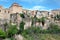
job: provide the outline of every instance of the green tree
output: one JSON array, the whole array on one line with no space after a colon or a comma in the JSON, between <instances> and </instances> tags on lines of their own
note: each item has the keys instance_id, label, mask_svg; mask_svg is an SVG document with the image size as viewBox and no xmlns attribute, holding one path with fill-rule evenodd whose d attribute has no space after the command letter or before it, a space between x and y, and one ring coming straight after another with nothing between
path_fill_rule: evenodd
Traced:
<instances>
[{"instance_id":1,"label":"green tree","mask_svg":"<svg viewBox=\"0 0 60 40\"><path fill-rule=\"evenodd\" d=\"M8 27L7 21L4 25L4 30L6 33L7 25Z\"/></svg>"},{"instance_id":2,"label":"green tree","mask_svg":"<svg viewBox=\"0 0 60 40\"><path fill-rule=\"evenodd\" d=\"M20 16L23 18L25 18L24 14L21 13Z\"/></svg>"},{"instance_id":3,"label":"green tree","mask_svg":"<svg viewBox=\"0 0 60 40\"><path fill-rule=\"evenodd\" d=\"M40 24L41 20L42 19L38 19L39 24Z\"/></svg>"},{"instance_id":4,"label":"green tree","mask_svg":"<svg viewBox=\"0 0 60 40\"><path fill-rule=\"evenodd\" d=\"M36 18L37 13L37 11L35 15L34 16L34 20L35 26L36 28L36 24L37 16Z\"/></svg>"},{"instance_id":5,"label":"green tree","mask_svg":"<svg viewBox=\"0 0 60 40\"><path fill-rule=\"evenodd\" d=\"M19 27L19 32L17 33L20 33L24 31L24 26L25 24L22 20Z\"/></svg>"},{"instance_id":6,"label":"green tree","mask_svg":"<svg viewBox=\"0 0 60 40\"><path fill-rule=\"evenodd\" d=\"M43 27L45 23L45 17L42 17L40 20L40 22L42 22Z\"/></svg>"},{"instance_id":7,"label":"green tree","mask_svg":"<svg viewBox=\"0 0 60 40\"><path fill-rule=\"evenodd\" d=\"M32 17L31 16L32 23L31 24L31 28L33 26L34 22L34 18Z\"/></svg>"},{"instance_id":8,"label":"green tree","mask_svg":"<svg viewBox=\"0 0 60 40\"><path fill-rule=\"evenodd\" d=\"M21 12L20 17L22 17L22 22L24 17L25 18L24 14L22 13Z\"/></svg>"}]
</instances>

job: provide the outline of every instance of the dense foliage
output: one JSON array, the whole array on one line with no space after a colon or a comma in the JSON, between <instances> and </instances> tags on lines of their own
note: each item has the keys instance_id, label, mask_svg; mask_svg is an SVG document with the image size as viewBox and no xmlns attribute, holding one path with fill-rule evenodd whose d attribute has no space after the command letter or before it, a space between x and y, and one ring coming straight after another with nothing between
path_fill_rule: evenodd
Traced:
<instances>
[{"instance_id":1,"label":"dense foliage","mask_svg":"<svg viewBox=\"0 0 60 40\"><path fill-rule=\"evenodd\" d=\"M4 32L1 28L0 30L0 38L6 38L6 32Z\"/></svg>"},{"instance_id":2,"label":"dense foliage","mask_svg":"<svg viewBox=\"0 0 60 40\"><path fill-rule=\"evenodd\" d=\"M60 33L60 29L58 25L56 24L51 23L49 29L48 27L49 32L54 33Z\"/></svg>"},{"instance_id":3,"label":"dense foliage","mask_svg":"<svg viewBox=\"0 0 60 40\"><path fill-rule=\"evenodd\" d=\"M19 29L18 34L22 33L24 30L24 26L25 24L22 20L19 26Z\"/></svg>"},{"instance_id":4,"label":"dense foliage","mask_svg":"<svg viewBox=\"0 0 60 40\"><path fill-rule=\"evenodd\" d=\"M17 25L10 25L10 27L7 32L8 33L8 37L12 37L14 35L18 32L18 30L16 26Z\"/></svg>"},{"instance_id":5,"label":"dense foliage","mask_svg":"<svg viewBox=\"0 0 60 40\"><path fill-rule=\"evenodd\" d=\"M22 13L19 15L23 18L25 18L24 14Z\"/></svg>"},{"instance_id":6,"label":"dense foliage","mask_svg":"<svg viewBox=\"0 0 60 40\"><path fill-rule=\"evenodd\" d=\"M58 25L54 24L51 23L49 28L44 30L43 30L39 27L32 27L27 29L22 32L22 34L25 38L27 35L31 35L36 34L34 35L39 34L59 34L60 33L60 29Z\"/></svg>"}]
</instances>

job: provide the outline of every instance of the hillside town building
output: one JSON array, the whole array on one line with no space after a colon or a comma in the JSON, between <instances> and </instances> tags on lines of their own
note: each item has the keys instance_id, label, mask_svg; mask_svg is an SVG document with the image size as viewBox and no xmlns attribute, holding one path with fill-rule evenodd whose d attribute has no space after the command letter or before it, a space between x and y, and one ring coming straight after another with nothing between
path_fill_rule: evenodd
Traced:
<instances>
[{"instance_id":1,"label":"hillside town building","mask_svg":"<svg viewBox=\"0 0 60 40\"><path fill-rule=\"evenodd\" d=\"M39 10L28 10L28 9L23 9L23 7L17 3L14 3L9 8L4 8L3 6L0 6L0 26L2 26L3 24L7 22L8 23L11 22L11 23L14 23L18 25L20 23L20 21L22 21L22 19L19 14L22 13L25 14L25 16L26 18L25 19L26 19L26 21L24 20L26 22L26 25L25 26L27 27L28 26L28 27L31 26L31 21L28 16L30 16L30 17L34 17L36 14L37 18L41 18L41 17L47 17L50 22L53 19L51 18L52 15L54 17L55 15L60 14L60 10L51 10L51 12L48 11L39 11ZM45 24L46 25L48 22ZM28 15L27 17L26 15ZM30 20L29 22L28 20ZM38 22L37 22L38 25ZM51 13L51 14L50 13ZM27 18L28 18L28 19ZM27 24L28 23L28 24Z\"/></svg>"}]
</instances>

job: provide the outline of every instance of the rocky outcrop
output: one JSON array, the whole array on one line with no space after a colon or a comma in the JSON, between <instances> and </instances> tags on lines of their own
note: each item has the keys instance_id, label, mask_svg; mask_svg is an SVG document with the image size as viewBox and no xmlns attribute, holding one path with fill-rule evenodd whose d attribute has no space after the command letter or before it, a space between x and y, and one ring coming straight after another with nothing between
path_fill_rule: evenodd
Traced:
<instances>
[{"instance_id":1,"label":"rocky outcrop","mask_svg":"<svg viewBox=\"0 0 60 40\"><path fill-rule=\"evenodd\" d=\"M23 40L23 36L21 35L15 35L15 39L18 40Z\"/></svg>"}]
</instances>

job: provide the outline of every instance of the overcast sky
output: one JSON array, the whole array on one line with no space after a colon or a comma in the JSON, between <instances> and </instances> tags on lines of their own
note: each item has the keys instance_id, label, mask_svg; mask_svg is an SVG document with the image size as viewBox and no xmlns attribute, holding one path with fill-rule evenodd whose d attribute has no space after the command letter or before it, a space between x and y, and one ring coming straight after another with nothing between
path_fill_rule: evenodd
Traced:
<instances>
[{"instance_id":1,"label":"overcast sky","mask_svg":"<svg viewBox=\"0 0 60 40\"><path fill-rule=\"evenodd\" d=\"M37 10L47 10L56 9L60 8L60 0L0 0L0 5L1 5L6 8L9 8L11 5L12 4L15 2L22 6L24 6L22 7L26 9Z\"/></svg>"}]
</instances>

